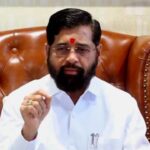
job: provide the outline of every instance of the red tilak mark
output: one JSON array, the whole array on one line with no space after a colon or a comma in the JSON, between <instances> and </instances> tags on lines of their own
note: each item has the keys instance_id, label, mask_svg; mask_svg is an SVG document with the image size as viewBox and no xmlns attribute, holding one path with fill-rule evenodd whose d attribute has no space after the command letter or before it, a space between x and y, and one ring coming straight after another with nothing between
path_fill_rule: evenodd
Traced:
<instances>
[{"instance_id":1,"label":"red tilak mark","mask_svg":"<svg viewBox=\"0 0 150 150\"><path fill-rule=\"evenodd\" d=\"M70 44L74 44L75 43L75 39L74 38L70 38Z\"/></svg>"}]
</instances>

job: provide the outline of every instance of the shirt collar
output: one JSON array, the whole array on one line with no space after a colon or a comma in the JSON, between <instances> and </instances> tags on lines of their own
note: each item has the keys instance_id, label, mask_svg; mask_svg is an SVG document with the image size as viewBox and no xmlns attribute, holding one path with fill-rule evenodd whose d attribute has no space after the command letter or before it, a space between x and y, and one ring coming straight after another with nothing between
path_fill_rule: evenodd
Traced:
<instances>
[{"instance_id":1,"label":"shirt collar","mask_svg":"<svg viewBox=\"0 0 150 150\"><path fill-rule=\"evenodd\" d=\"M96 76L93 76L88 87L85 92L85 93L89 93L94 96L98 96L99 95L101 86L98 86L99 80Z\"/></svg>"},{"instance_id":2,"label":"shirt collar","mask_svg":"<svg viewBox=\"0 0 150 150\"><path fill-rule=\"evenodd\" d=\"M45 85L45 89L49 94L49 95L53 97L54 96L63 91L61 90L57 87L55 82L53 78L48 74L45 78L46 82L45 80L46 87ZM45 81L43 80L42 80L43 82ZM48 79L48 80L47 81L47 79Z\"/></svg>"},{"instance_id":3,"label":"shirt collar","mask_svg":"<svg viewBox=\"0 0 150 150\"><path fill-rule=\"evenodd\" d=\"M97 98L94 97L97 97L100 93L100 87L102 86L98 86L99 80L96 76L93 76L90 82L88 87L85 91L81 96L84 97L84 96L87 97L85 96L92 97L89 99L93 100ZM51 91L50 95L53 96L57 95L58 94L65 94L65 92L61 90L57 87L55 82L53 78L51 76L49 79L49 83L46 83L50 86L48 86L50 93Z\"/></svg>"}]
</instances>

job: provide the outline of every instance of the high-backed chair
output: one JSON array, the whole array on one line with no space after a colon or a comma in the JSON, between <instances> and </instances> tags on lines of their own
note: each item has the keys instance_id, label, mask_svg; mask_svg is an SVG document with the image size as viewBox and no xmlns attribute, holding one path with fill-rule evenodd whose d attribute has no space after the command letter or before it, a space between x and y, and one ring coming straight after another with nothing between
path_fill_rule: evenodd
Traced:
<instances>
[{"instance_id":1,"label":"high-backed chair","mask_svg":"<svg viewBox=\"0 0 150 150\"><path fill-rule=\"evenodd\" d=\"M102 43L100 63L97 69L96 75L117 87L122 89L130 93L137 101L140 109L145 119L147 127L147 136L150 142L150 36L134 36L111 32L107 31L103 31L102 34L101 45ZM8 31L0 32L0 110L2 107L2 98L20 86L34 79L36 79L47 74L46 57L45 45L46 41L45 31L45 27L37 27L33 28L19 29ZM117 106L117 100L116 103Z\"/></svg>"}]
</instances>

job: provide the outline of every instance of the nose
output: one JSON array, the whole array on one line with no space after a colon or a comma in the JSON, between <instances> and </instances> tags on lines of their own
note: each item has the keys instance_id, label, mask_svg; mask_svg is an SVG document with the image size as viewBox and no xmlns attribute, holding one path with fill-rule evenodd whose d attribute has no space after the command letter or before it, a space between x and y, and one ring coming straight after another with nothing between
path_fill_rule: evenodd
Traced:
<instances>
[{"instance_id":1,"label":"nose","mask_svg":"<svg viewBox=\"0 0 150 150\"><path fill-rule=\"evenodd\" d=\"M76 51L72 49L72 51L71 49L66 59L66 61L72 64L76 64L78 61L78 57L76 52L74 52Z\"/></svg>"}]
</instances>

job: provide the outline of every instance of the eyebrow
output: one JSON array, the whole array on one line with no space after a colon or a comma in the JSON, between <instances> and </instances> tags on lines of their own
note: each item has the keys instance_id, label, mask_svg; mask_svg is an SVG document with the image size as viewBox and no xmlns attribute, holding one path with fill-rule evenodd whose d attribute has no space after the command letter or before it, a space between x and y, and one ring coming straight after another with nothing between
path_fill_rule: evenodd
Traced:
<instances>
[{"instance_id":1,"label":"eyebrow","mask_svg":"<svg viewBox=\"0 0 150 150\"><path fill-rule=\"evenodd\" d=\"M81 47L85 47L89 48L90 46L87 44L77 43L76 45Z\"/></svg>"},{"instance_id":2,"label":"eyebrow","mask_svg":"<svg viewBox=\"0 0 150 150\"><path fill-rule=\"evenodd\" d=\"M56 44L56 46L67 46L69 44L67 43L60 43Z\"/></svg>"},{"instance_id":3,"label":"eyebrow","mask_svg":"<svg viewBox=\"0 0 150 150\"><path fill-rule=\"evenodd\" d=\"M90 46L88 44L76 43L75 46L77 46L89 48ZM63 43L58 43L54 46L69 46L70 44L66 42L61 42Z\"/></svg>"}]
</instances>

